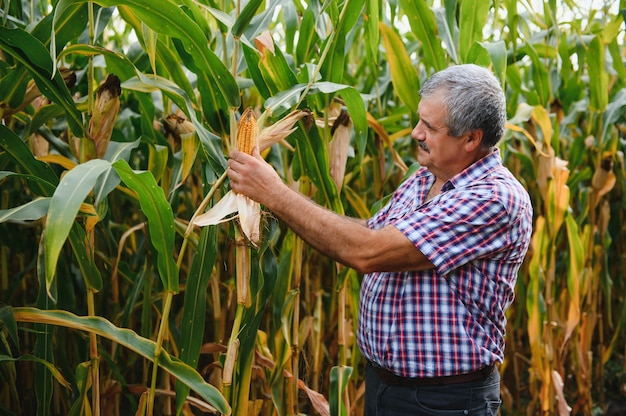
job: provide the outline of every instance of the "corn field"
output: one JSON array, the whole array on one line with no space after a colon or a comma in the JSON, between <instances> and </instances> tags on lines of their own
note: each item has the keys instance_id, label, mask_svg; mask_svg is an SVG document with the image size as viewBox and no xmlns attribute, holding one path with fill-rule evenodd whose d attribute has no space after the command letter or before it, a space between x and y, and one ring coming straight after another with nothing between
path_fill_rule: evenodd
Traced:
<instances>
[{"instance_id":1,"label":"corn field","mask_svg":"<svg viewBox=\"0 0 626 416\"><path fill-rule=\"evenodd\" d=\"M360 275L314 251L262 207L237 205L226 221L201 226L202 215L229 195L225 160L236 145L241 115L250 107L261 152L288 184L332 211L367 219L415 167L416 146L409 134L416 121L420 84L434 72L454 64L474 63L491 68L507 93L508 128L500 146L504 162L530 192L535 212L532 245L517 281L515 302L509 311L505 361L501 366L503 415L613 415L626 401L626 95L625 0L439 0L247 0L0 0L0 415L227 415L362 415L365 362L354 343ZM245 221L259 221L260 233L250 240Z\"/></svg>"}]
</instances>

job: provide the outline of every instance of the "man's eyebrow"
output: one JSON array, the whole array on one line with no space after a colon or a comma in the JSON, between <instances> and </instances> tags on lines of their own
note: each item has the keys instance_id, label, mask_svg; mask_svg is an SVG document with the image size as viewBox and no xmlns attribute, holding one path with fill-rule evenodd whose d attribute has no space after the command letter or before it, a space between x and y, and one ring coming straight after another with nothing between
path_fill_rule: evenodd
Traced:
<instances>
[{"instance_id":1,"label":"man's eyebrow","mask_svg":"<svg viewBox=\"0 0 626 416\"><path fill-rule=\"evenodd\" d=\"M436 131L442 128L440 127L436 127L434 126L424 118L420 117L420 120L425 124L427 128L431 130Z\"/></svg>"}]
</instances>

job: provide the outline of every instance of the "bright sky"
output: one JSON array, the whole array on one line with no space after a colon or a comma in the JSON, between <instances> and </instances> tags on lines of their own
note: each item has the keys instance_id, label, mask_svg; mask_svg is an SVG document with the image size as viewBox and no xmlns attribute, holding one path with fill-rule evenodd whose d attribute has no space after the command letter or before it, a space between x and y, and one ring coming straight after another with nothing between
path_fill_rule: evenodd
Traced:
<instances>
[{"instance_id":1,"label":"bright sky","mask_svg":"<svg viewBox=\"0 0 626 416\"><path fill-rule=\"evenodd\" d=\"M570 2L576 5L577 9L573 11L567 4L569 2L561 1L557 1L557 17L567 19L571 18L573 12L578 17L589 16L591 11L596 10L608 9L610 14L616 14L619 9L619 0L573 0ZM530 3L534 10L543 11L543 0L521 0L520 3L520 8L522 3Z\"/></svg>"}]
</instances>

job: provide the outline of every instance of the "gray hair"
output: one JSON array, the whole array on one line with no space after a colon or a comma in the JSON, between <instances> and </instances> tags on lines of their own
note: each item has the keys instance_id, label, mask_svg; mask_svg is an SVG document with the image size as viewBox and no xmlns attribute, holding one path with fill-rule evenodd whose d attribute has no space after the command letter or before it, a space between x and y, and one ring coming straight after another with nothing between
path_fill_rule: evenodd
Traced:
<instances>
[{"instance_id":1,"label":"gray hair","mask_svg":"<svg viewBox=\"0 0 626 416\"><path fill-rule=\"evenodd\" d=\"M492 73L485 68L472 64L463 64L449 67L431 76L423 85L420 91L420 95L425 98L440 94L447 113L445 121L451 136L459 137L473 130L483 130L482 144L483 149L495 146L504 134L506 119L506 106L504 93L498 81Z\"/></svg>"}]
</instances>

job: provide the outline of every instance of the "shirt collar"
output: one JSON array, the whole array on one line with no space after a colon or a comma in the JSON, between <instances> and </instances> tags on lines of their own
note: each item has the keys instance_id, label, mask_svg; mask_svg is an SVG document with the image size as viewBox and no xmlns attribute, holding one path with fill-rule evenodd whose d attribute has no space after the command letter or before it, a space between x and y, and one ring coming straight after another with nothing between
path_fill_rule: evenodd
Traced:
<instances>
[{"instance_id":1,"label":"shirt collar","mask_svg":"<svg viewBox=\"0 0 626 416\"><path fill-rule=\"evenodd\" d=\"M490 153L448 180L442 187L442 192L454 188L459 188L485 177L498 168L502 166L502 162L500 154L500 150L497 148Z\"/></svg>"}]
</instances>

